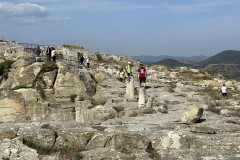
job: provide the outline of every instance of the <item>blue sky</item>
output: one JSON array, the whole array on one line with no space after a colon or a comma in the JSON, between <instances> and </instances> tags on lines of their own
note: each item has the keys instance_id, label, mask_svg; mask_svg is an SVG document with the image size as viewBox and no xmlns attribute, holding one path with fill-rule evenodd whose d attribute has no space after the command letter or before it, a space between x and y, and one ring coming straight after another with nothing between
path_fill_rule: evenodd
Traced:
<instances>
[{"instance_id":1,"label":"blue sky","mask_svg":"<svg viewBox=\"0 0 240 160\"><path fill-rule=\"evenodd\" d=\"M46 45L79 44L90 50L113 54L133 56L134 55L151 55L156 56L160 55L183 56L190 56L201 55L212 56L224 50L240 50L240 0L12 0L4 1L0 1L0 37L21 42Z\"/></svg>"}]
</instances>

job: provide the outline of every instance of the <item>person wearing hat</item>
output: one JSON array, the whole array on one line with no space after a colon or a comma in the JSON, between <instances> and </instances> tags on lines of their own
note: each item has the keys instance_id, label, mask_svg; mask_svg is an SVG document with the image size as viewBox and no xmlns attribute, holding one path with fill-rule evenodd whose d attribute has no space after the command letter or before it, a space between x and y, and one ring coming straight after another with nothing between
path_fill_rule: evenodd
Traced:
<instances>
[{"instance_id":1,"label":"person wearing hat","mask_svg":"<svg viewBox=\"0 0 240 160\"><path fill-rule=\"evenodd\" d=\"M144 85L144 89L146 86L146 79L147 73L145 68L141 62L140 66L137 71L137 75L139 78L140 86L141 88L141 84L143 81Z\"/></svg>"},{"instance_id":2,"label":"person wearing hat","mask_svg":"<svg viewBox=\"0 0 240 160\"><path fill-rule=\"evenodd\" d=\"M131 71L131 62L129 61L127 66L126 67L126 72L128 76L130 75Z\"/></svg>"}]
</instances>

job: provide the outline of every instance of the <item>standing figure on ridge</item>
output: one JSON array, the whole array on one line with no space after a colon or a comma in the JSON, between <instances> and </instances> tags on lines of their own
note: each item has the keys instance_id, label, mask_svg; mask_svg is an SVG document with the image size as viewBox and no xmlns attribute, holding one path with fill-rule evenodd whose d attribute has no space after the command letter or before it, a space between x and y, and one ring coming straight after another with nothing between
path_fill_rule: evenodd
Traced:
<instances>
[{"instance_id":1,"label":"standing figure on ridge","mask_svg":"<svg viewBox=\"0 0 240 160\"><path fill-rule=\"evenodd\" d=\"M226 98L227 96L227 89L224 83L223 86L222 86L220 91L222 94L223 98Z\"/></svg>"},{"instance_id":2,"label":"standing figure on ridge","mask_svg":"<svg viewBox=\"0 0 240 160\"><path fill-rule=\"evenodd\" d=\"M86 64L87 64L87 68L90 68L90 59L91 58L87 57Z\"/></svg>"},{"instance_id":3,"label":"standing figure on ridge","mask_svg":"<svg viewBox=\"0 0 240 160\"><path fill-rule=\"evenodd\" d=\"M39 58L41 51L40 46L38 45L36 49L36 54Z\"/></svg>"},{"instance_id":4,"label":"standing figure on ridge","mask_svg":"<svg viewBox=\"0 0 240 160\"><path fill-rule=\"evenodd\" d=\"M84 59L83 54L81 52L79 59L80 65L83 65Z\"/></svg>"},{"instance_id":5,"label":"standing figure on ridge","mask_svg":"<svg viewBox=\"0 0 240 160\"><path fill-rule=\"evenodd\" d=\"M48 46L46 51L47 61L51 61L51 50L50 46Z\"/></svg>"},{"instance_id":6,"label":"standing figure on ridge","mask_svg":"<svg viewBox=\"0 0 240 160\"><path fill-rule=\"evenodd\" d=\"M126 67L126 72L129 77L131 70L131 62L129 61L127 66Z\"/></svg>"},{"instance_id":7,"label":"standing figure on ridge","mask_svg":"<svg viewBox=\"0 0 240 160\"><path fill-rule=\"evenodd\" d=\"M56 55L57 55L56 51L54 47L51 47L51 56L53 60L53 62L57 63L56 62Z\"/></svg>"},{"instance_id":8,"label":"standing figure on ridge","mask_svg":"<svg viewBox=\"0 0 240 160\"><path fill-rule=\"evenodd\" d=\"M137 75L139 78L140 86L141 88L141 84L143 81L144 85L144 88L146 88L146 81L147 73L145 68L141 62L140 66L137 71Z\"/></svg>"}]
</instances>

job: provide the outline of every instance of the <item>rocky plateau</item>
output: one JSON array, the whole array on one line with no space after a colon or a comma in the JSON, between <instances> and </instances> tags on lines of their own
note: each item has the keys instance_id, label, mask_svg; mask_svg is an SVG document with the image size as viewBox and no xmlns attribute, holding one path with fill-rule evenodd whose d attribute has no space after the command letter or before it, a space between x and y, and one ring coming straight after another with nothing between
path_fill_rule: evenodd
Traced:
<instances>
[{"instance_id":1,"label":"rocky plateau","mask_svg":"<svg viewBox=\"0 0 240 160\"><path fill-rule=\"evenodd\" d=\"M63 160L67 159L100 160L149 160L153 159L160 160L236 160L240 159L240 106L239 102L240 88L240 82L235 80L228 80L220 74L216 75L197 69L182 67L174 69L159 65L147 66L147 88L140 88L136 73L140 62L128 57L95 52L82 48L59 46L54 46L61 57L57 59L57 63L46 62L45 50L47 46L41 46L42 54L39 58L35 54L24 51L24 46L13 41L0 39L0 159L5 160ZM135 80L123 83L118 80L118 73L120 68L125 66L130 60ZM79 70L77 59L78 53L83 53L84 57L91 57L90 69L84 68ZM218 91L224 82L228 89L228 95L225 100Z\"/></svg>"}]
</instances>

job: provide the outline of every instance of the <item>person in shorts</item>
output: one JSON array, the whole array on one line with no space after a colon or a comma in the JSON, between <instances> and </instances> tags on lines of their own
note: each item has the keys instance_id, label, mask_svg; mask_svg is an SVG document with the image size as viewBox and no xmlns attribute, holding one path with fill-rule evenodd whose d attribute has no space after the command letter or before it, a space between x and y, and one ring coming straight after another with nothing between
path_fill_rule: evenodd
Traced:
<instances>
[{"instance_id":1,"label":"person in shorts","mask_svg":"<svg viewBox=\"0 0 240 160\"><path fill-rule=\"evenodd\" d=\"M227 89L224 83L223 86L222 86L220 91L221 91L223 97L226 98L227 94Z\"/></svg>"},{"instance_id":2,"label":"person in shorts","mask_svg":"<svg viewBox=\"0 0 240 160\"><path fill-rule=\"evenodd\" d=\"M137 71L137 75L139 78L140 86L141 88L141 83L144 83L144 88L146 88L146 81L147 73L145 68L142 63L141 65L140 63L140 66Z\"/></svg>"}]
</instances>

